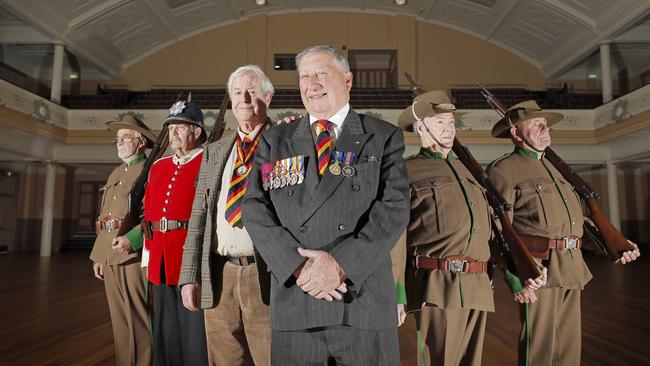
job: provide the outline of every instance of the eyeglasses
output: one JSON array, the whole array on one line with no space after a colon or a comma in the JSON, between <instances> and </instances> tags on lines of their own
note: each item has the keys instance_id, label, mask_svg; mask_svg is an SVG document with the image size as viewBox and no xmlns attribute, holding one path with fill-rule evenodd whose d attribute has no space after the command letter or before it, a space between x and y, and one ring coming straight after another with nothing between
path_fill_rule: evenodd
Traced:
<instances>
[{"instance_id":1,"label":"eyeglasses","mask_svg":"<svg viewBox=\"0 0 650 366\"><path fill-rule=\"evenodd\" d=\"M114 144L123 143L128 143L126 144L133 142L133 140L136 140L140 138L126 135L128 136L120 136L112 140L113 145Z\"/></svg>"}]
</instances>

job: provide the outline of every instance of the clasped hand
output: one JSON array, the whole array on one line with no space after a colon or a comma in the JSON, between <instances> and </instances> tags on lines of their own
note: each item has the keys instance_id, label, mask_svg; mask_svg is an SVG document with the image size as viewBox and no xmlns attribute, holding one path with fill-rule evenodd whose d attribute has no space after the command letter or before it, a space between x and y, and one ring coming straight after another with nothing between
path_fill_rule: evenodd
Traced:
<instances>
[{"instance_id":1,"label":"clasped hand","mask_svg":"<svg viewBox=\"0 0 650 366\"><path fill-rule=\"evenodd\" d=\"M322 299L327 301L342 300L342 294L347 292L347 287L345 283L346 275L332 256L328 253L324 251L298 248L299 254L308 259L293 273L297 279L296 284L305 292L317 299Z\"/></svg>"}]
</instances>

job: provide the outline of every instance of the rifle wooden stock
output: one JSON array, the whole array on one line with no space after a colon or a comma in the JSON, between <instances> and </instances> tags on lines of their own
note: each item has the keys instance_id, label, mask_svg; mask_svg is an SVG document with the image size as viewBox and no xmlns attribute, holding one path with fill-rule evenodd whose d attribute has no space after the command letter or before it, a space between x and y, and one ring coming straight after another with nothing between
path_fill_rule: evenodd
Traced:
<instances>
[{"instance_id":1,"label":"rifle wooden stock","mask_svg":"<svg viewBox=\"0 0 650 366\"><path fill-rule=\"evenodd\" d=\"M562 175L574 188L582 200L586 203L590 213L588 216L593 222L602 238L608 254L613 261L619 260L623 252L634 250L632 246L627 240L609 221L604 215L597 204L598 194L562 159L549 147L545 151L545 157Z\"/></svg>"},{"instance_id":2,"label":"rifle wooden stock","mask_svg":"<svg viewBox=\"0 0 650 366\"><path fill-rule=\"evenodd\" d=\"M128 196L128 211L124 218L118 231L117 236L122 236L141 223L142 207L146 185L151 167L155 161L161 158L167 148L169 142L168 137L168 129L164 125L152 149L150 154L145 162L142 170L135 182Z\"/></svg>"},{"instance_id":3,"label":"rifle wooden stock","mask_svg":"<svg viewBox=\"0 0 650 366\"><path fill-rule=\"evenodd\" d=\"M225 125L224 120L229 101L228 93L226 93L220 107L219 113L216 119L211 132L206 141L205 146L215 141L219 140L222 136L225 129Z\"/></svg>"},{"instance_id":4,"label":"rifle wooden stock","mask_svg":"<svg viewBox=\"0 0 650 366\"><path fill-rule=\"evenodd\" d=\"M511 261L515 268L517 276L523 281L538 278L541 274L537 264L529 252L525 244L520 238L513 227L507 212L512 209L511 205L505 200L492 183L486 173L467 148L461 144L459 140L455 137L452 149L459 159L477 181L486 191L486 197L489 204L494 210L501 225L501 234L507 247L502 249L503 255L507 256L509 252Z\"/></svg>"}]
</instances>

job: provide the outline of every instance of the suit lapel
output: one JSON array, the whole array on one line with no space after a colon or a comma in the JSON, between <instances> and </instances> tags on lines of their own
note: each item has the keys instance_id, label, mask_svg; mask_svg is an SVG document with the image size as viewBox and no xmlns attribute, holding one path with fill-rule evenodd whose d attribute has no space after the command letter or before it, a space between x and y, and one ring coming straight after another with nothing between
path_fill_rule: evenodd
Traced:
<instances>
[{"instance_id":1,"label":"suit lapel","mask_svg":"<svg viewBox=\"0 0 650 366\"><path fill-rule=\"evenodd\" d=\"M354 152L357 157L371 135L365 132L359 115L351 109L343 123L341 133L336 142L335 150L343 152ZM305 209L301 216L303 222L309 219L323 204L333 193L346 177L343 174L333 175L328 170L318 183L318 174L316 170L315 164L310 164L314 166L312 171L308 172L308 177L310 176L317 182L313 197L307 205L302 205ZM312 141L312 149L315 160L315 148Z\"/></svg>"},{"instance_id":2,"label":"suit lapel","mask_svg":"<svg viewBox=\"0 0 650 366\"><path fill-rule=\"evenodd\" d=\"M216 157L214 161L214 166L211 170L214 174L214 180L212 186L215 190L215 194L218 195L218 193L221 189L221 183L225 166L235 142L236 136L236 132L234 135L226 137L220 140L215 143L216 153Z\"/></svg>"}]
</instances>

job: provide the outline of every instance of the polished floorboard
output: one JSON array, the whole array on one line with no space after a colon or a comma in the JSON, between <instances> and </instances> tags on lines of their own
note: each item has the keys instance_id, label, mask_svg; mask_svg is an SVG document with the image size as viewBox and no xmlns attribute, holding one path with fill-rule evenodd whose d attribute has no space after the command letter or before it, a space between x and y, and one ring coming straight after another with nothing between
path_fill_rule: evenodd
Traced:
<instances>
[{"instance_id":1,"label":"polished floorboard","mask_svg":"<svg viewBox=\"0 0 650 366\"><path fill-rule=\"evenodd\" d=\"M102 283L94 278L87 252L56 253L50 258L39 258L37 253L0 255L0 365L115 365L115 360L109 314ZM648 283L650 279L650 263L645 256L633 265L623 267L615 266L602 257L588 257L587 261L595 277L588 285L583 294L583 342L582 365L650 365L650 293ZM516 343L519 327L517 309L500 276L495 281L496 314L489 314L483 361L484 365L514 365L516 358ZM415 365L416 355L415 327L413 318L409 317L405 325L399 329L402 365Z\"/></svg>"}]
</instances>

